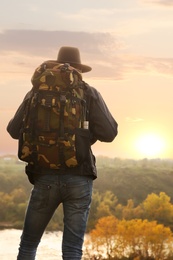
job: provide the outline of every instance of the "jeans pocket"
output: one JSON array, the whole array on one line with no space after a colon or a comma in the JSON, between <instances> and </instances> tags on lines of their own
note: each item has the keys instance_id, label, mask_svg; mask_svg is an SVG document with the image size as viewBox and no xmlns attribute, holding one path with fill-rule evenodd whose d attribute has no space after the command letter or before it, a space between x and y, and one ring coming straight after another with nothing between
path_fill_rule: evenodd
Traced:
<instances>
[{"instance_id":1,"label":"jeans pocket","mask_svg":"<svg viewBox=\"0 0 173 260\"><path fill-rule=\"evenodd\" d=\"M74 177L70 181L66 183L66 196L70 198L71 201L85 207L85 206L90 204L92 195L92 190L93 182L92 178L91 178L87 176L72 176Z\"/></svg>"},{"instance_id":2,"label":"jeans pocket","mask_svg":"<svg viewBox=\"0 0 173 260\"><path fill-rule=\"evenodd\" d=\"M31 208L34 208L32 209L37 210L45 208L48 206L49 199L51 186L49 185L37 183L34 187L31 194L30 203Z\"/></svg>"}]
</instances>

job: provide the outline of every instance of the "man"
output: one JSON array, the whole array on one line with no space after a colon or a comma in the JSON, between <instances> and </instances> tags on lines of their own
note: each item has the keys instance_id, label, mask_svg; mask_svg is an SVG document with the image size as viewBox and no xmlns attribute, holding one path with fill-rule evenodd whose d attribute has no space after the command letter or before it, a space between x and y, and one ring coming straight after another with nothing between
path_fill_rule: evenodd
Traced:
<instances>
[{"instance_id":1,"label":"man","mask_svg":"<svg viewBox=\"0 0 173 260\"><path fill-rule=\"evenodd\" d=\"M63 204L64 220L64 225L62 247L62 259L78 260L82 258L82 249L84 236L91 202L93 181L97 176L95 162L95 158L90 148L87 159L75 167L63 167L58 169L38 168L33 165L28 164L26 167L26 172L30 181L34 186L31 195L25 218L23 231L22 235L17 260L34 260L36 255L36 251L46 227L55 211L61 202ZM85 86L84 91L89 100L89 113L88 117L90 136L91 136L90 143L91 145L98 140L104 142L112 142L117 134L117 124L108 109L103 99L96 89L84 83ZM61 64L68 63L82 73L89 72L92 68L81 63L80 54L78 48L64 46L60 48L56 62ZM23 114L26 106L32 92L28 92L19 108L7 126L7 130L13 139L19 139L20 133L22 126Z\"/></svg>"}]
</instances>

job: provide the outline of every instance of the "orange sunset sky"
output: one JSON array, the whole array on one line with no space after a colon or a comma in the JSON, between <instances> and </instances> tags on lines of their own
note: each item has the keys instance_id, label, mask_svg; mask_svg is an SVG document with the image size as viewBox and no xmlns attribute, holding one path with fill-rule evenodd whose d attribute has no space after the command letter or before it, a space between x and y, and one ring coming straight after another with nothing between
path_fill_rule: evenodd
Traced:
<instances>
[{"instance_id":1,"label":"orange sunset sky","mask_svg":"<svg viewBox=\"0 0 173 260\"><path fill-rule=\"evenodd\" d=\"M173 159L173 0L100 0L96 1L90 0L84 1L78 0L70 1L66 0L62 1L56 0L47 1L43 0L17 1L6 0L0 2L0 82L1 86L0 103L0 155L11 154L17 154L17 141L12 139L6 131L6 126L21 102L25 94L31 87L30 79L36 67L46 59L56 59L59 47L63 45L75 46L80 49L82 63L92 66L92 71L82 75L85 81L96 88L101 93L109 108L119 125L119 134L112 143L105 143L97 142L93 147L94 155L103 155L113 157L137 159L148 158L166 158Z\"/></svg>"}]
</instances>

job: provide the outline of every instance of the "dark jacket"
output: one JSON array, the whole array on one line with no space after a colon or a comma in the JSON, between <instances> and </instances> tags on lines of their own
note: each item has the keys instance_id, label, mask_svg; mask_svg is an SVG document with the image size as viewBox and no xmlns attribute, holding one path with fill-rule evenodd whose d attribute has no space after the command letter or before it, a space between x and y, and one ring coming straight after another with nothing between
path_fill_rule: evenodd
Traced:
<instances>
[{"instance_id":1,"label":"dark jacket","mask_svg":"<svg viewBox=\"0 0 173 260\"><path fill-rule=\"evenodd\" d=\"M85 84L85 91L87 99L89 102L89 116L88 114L89 120L89 127L91 134L91 144L95 143L98 140L102 142L112 142L116 136L118 127L117 123L112 116L99 92L95 88L88 86L90 85ZM35 172L35 174L48 173L50 172L61 173L60 171L68 173L68 172L76 174L92 175L96 179L97 175L95 163L95 158L90 149L90 155L88 159L81 165L73 168L68 168L60 170L56 170L40 169L35 169L34 167L26 168L28 172ZM14 116L10 121L7 127L7 130L11 137L15 139L19 139L20 133L22 126L23 115L25 110L26 105L32 93L29 91L26 95L23 101L17 110Z\"/></svg>"}]
</instances>

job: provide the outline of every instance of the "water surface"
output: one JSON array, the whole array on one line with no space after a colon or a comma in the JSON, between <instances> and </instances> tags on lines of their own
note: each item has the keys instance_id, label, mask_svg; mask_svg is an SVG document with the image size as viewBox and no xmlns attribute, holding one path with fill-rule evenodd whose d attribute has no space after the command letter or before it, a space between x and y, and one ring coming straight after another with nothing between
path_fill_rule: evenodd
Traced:
<instances>
[{"instance_id":1,"label":"water surface","mask_svg":"<svg viewBox=\"0 0 173 260\"><path fill-rule=\"evenodd\" d=\"M38 248L37 255L37 260L61 260L61 250L62 232L48 232L43 234L42 240ZM4 230L0 230L0 259L3 260L16 260L20 239L20 238L22 231L20 230L10 229L6 229Z\"/></svg>"}]
</instances>

